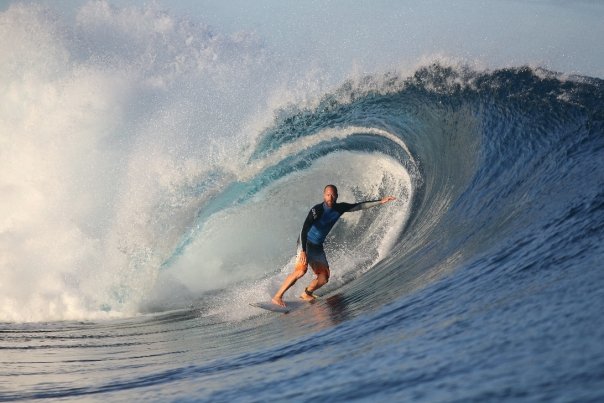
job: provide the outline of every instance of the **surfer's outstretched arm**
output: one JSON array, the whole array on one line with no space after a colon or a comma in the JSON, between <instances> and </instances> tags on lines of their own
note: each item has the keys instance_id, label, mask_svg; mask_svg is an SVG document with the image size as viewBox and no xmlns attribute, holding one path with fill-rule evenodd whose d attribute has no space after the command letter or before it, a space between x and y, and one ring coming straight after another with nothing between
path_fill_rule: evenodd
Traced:
<instances>
[{"instance_id":1,"label":"surfer's outstretched arm","mask_svg":"<svg viewBox=\"0 0 604 403\"><path fill-rule=\"evenodd\" d=\"M348 212L352 212L366 209L374 207L391 201L396 200L396 198L392 196L388 196L379 200L360 202L362 203L351 204L349 209L345 210Z\"/></svg>"}]
</instances>

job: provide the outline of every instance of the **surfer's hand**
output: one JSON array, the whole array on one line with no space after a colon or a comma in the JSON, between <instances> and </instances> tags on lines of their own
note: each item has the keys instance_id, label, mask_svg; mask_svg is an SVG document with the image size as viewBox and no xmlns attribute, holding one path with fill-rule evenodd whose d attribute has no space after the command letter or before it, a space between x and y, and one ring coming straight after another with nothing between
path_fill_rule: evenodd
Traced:
<instances>
[{"instance_id":1,"label":"surfer's hand","mask_svg":"<svg viewBox=\"0 0 604 403\"><path fill-rule=\"evenodd\" d=\"M382 204L392 201L396 200L396 198L392 196L389 196L382 198L381 201Z\"/></svg>"},{"instance_id":2,"label":"surfer's hand","mask_svg":"<svg viewBox=\"0 0 604 403\"><path fill-rule=\"evenodd\" d=\"M306 265L307 263L307 256L305 251L300 251L299 255L298 256L298 260L302 265Z\"/></svg>"}]
</instances>

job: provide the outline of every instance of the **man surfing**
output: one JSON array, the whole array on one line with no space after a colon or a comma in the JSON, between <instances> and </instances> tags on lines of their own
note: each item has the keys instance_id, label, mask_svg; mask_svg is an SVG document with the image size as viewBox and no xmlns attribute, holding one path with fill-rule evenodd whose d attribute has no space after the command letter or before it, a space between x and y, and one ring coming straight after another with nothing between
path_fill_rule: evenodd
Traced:
<instances>
[{"instance_id":1,"label":"man surfing","mask_svg":"<svg viewBox=\"0 0 604 403\"><path fill-rule=\"evenodd\" d=\"M285 280L280 288L272 299L272 303L284 307L283 294L306 274L309 263L316 277L299 297L310 302L316 298L312 293L328 282L330 274L328 262L323 248L323 244L328 234L343 213L371 208L397 199L391 196L384 197L380 200L362 202L353 204L347 203L337 203L338 193L336 186L331 184L324 187L323 197L324 201L311 209L303 225L298 241L298 253L294 270Z\"/></svg>"}]
</instances>

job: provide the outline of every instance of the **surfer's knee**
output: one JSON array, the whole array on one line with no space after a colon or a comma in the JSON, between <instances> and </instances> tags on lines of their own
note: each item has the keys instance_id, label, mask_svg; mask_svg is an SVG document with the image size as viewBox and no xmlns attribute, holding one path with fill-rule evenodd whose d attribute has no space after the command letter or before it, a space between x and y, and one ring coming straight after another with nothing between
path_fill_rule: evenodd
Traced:
<instances>
[{"instance_id":1,"label":"surfer's knee","mask_svg":"<svg viewBox=\"0 0 604 403\"><path fill-rule=\"evenodd\" d=\"M294 271L294 276L298 279L302 277L306 274L307 270L307 265L297 264Z\"/></svg>"},{"instance_id":2,"label":"surfer's knee","mask_svg":"<svg viewBox=\"0 0 604 403\"><path fill-rule=\"evenodd\" d=\"M329 280L330 273L328 268L324 267L322 267L317 270L317 280L318 282L321 286L326 284Z\"/></svg>"}]
</instances>

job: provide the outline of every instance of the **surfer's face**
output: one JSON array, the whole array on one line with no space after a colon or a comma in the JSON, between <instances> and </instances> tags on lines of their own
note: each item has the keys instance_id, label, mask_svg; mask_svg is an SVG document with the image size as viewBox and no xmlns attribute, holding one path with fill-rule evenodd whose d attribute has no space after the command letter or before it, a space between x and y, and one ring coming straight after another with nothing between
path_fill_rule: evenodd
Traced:
<instances>
[{"instance_id":1,"label":"surfer's face","mask_svg":"<svg viewBox=\"0 0 604 403\"><path fill-rule=\"evenodd\" d=\"M324 191L324 201L327 206L331 208L335 203L337 199L337 193L333 188L329 187L327 187Z\"/></svg>"}]
</instances>

